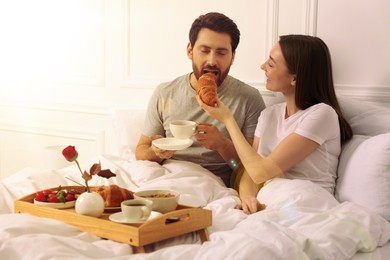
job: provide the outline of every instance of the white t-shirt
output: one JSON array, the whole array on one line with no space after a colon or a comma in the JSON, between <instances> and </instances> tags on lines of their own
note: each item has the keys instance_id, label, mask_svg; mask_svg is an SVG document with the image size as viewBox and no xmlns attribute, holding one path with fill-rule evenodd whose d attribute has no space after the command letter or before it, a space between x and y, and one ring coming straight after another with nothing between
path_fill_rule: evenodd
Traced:
<instances>
[{"instance_id":1,"label":"white t-shirt","mask_svg":"<svg viewBox=\"0 0 390 260\"><path fill-rule=\"evenodd\" d=\"M298 134L312 140L320 145L315 151L308 156L301 162L285 172L285 177L289 179L299 179L310 180L318 184L333 194L335 183L338 160L341 150L339 122L337 114L332 107L323 103L314 105L304 110L301 110L289 117L285 119L286 107L286 103L281 103L266 108L260 115L255 135L260 138L260 144L258 148L258 153L263 157L267 157L285 137L292 133Z\"/></svg>"}]
</instances>

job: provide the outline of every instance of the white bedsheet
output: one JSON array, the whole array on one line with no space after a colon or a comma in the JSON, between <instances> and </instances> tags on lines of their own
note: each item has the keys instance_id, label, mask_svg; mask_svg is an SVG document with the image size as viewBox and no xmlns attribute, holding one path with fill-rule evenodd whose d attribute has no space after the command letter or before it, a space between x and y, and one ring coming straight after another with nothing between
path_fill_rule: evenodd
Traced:
<instances>
[{"instance_id":1,"label":"white bedsheet","mask_svg":"<svg viewBox=\"0 0 390 260\"><path fill-rule=\"evenodd\" d=\"M213 210L213 225L209 228L210 240L201 244L196 234L188 234L147 246L145 254L133 254L131 246L100 238L82 231L72 226L53 220L35 217L28 214L13 214L13 200L35 191L60 185L75 185L64 177L66 176L80 180L77 168L72 166L56 171L52 170L26 169L11 176L0 183L0 259L192 259L349 259L358 252L369 252L380 246L385 245L390 239L390 223L381 217L360 206L347 202L340 204L328 193L311 182L298 180L275 179L267 183L258 194L259 200L268 206L265 210L248 216L233 207L239 202L236 191L224 187L221 181L205 169L191 163L169 160L162 166L155 163L143 161L130 161L110 156L97 157L102 163L103 168L109 168L118 175L114 178L106 179L94 177L90 185L109 184L115 183L134 191L153 188L167 188L181 192L180 203L196 207L203 207ZM81 165L86 168L96 159Z\"/></svg>"}]
</instances>

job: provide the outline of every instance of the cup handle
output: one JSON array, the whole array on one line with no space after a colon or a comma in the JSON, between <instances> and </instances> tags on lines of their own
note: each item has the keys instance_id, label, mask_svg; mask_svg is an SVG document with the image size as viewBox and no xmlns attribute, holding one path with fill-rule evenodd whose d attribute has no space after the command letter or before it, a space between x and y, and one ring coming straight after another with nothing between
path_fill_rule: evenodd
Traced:
<instances>
[{"instance_id":1,"label":"cup handle","mask_svg":"<svg viewBox=\"0 0 390 260\"><path fill-rule=\"evenodd\" d=\"M150 208L146 206L142 206L141 208L143 212L143 214L142 219L145 220L149 217L151 213L151 209Z\"/></svg>"}]
</instances>

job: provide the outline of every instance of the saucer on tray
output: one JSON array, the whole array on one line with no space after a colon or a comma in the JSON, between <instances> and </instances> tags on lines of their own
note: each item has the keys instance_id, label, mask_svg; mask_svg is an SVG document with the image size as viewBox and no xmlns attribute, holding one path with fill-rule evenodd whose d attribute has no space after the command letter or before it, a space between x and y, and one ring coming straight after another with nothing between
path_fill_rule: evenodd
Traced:
<instances>
[{"instance_id":1,"label":"saucer on tray","mask_svg":"<svg viewBox=\"0 0 390 260\"><path fill-rule=\"evenodd\" d=\"M50 208L61 209L71 208L75 206L76 200L64 202L44 202L38 201L34 199L34 204L37 205L48 207Z\"/></svg>"},{"instance_id":2,"label":"saucer on tray","mask_svg":"<svg viewBox=\"0 0 390 260\"><path fill-rule=\"evenodd\" d=\"M148 219L144 220L129 220L125 218L122 212L118 212L110 215L109 218L111 221L124 224L140 224L144 223L149 220L153 219L162 215L162 213L156 211L152 211Z\"/></svg>"},{"instance_id":3,"label":"saucer on tray","mask_svg":"<svg viewBox=\"0 0 390 260\"><path fill-rule=\"evenodd\" d=\"M182 150L186 149L192 145L193 144L193 140L189 139L181 139L170 137L166 138L162 138L158 139L152 141L152 144L161 149L166 150Z\"/></svg>"}]
</instances>

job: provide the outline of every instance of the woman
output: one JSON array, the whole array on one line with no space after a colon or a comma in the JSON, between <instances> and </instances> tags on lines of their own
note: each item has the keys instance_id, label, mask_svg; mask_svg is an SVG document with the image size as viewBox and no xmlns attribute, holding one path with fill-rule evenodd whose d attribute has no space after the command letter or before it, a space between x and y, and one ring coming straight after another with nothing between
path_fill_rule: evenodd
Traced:
<instances>
[{"instance_id":1,"label":"woman","mask_svg":"<svg viewBox=\"0 0 390 260\"><path fill-rule=\"evenodd\" d=\"M241 207L246 214L254 213L262 208L256 197L259 185L273 178L283 176L290 179L303 179L313 181L333 194L335 183L338 160L341 150L341 144L352 137L352 131L350 126L343 116L336 97L333 83L330 53L325 43L317 37L301 35L284 35L272 48L268 59L261 67L265 72L267 80L266 86L268 90L282 93L286 102L267 107L260 115L252 147L247 143L228 108L218 99L216 107L207 106L197 97L199 103L208 114L225 124L230 134L245 170L240 180L239 189L241 201Z\"/></svg>"}]
</instances>

